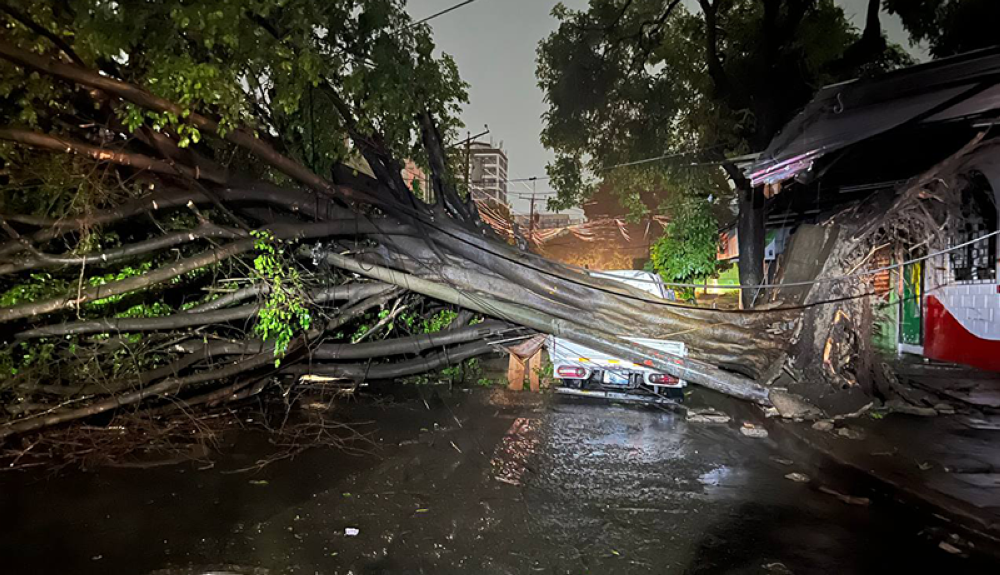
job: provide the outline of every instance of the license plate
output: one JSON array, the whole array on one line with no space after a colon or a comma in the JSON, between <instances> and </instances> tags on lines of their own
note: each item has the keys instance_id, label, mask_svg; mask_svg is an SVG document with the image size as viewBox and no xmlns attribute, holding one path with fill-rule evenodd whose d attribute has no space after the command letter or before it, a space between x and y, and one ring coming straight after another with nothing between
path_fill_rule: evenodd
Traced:
<instances>
[{"instance_id":1,"label":"license plate","mask_svg":"<svg viewBox=\"0 0 1000 575\"><path fill-rule=\"evenodd\" d=\"M614 385L627 386L629 383L629 378L628 374L622 374L606 371L605 370L603 379L605 384Z\"/></svg>"}]
</instances>

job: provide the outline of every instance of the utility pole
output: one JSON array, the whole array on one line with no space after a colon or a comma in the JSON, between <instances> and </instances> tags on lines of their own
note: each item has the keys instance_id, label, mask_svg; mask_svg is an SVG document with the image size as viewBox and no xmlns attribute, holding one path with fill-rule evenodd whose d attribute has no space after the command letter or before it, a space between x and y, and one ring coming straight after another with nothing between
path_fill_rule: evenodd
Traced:
<instances>
[{"instance_id":1,"label":"utility pole","mask_svg":"<svg viewBox=\"0 0 1000 575\"><path fill-rule=\"evenodd\" d=\"M534 219L536 195L536 177L531 178L532 184L532 189L531 202L529 216L529 223L528 240L530 245L533 238L534 223Z\"/></svg>"},{"instance_id":2,"label":"utility pole","mask_svg":"<svg viewBox=\"0 0 1000 575\"><path fill-rule=\"evenodd\" d=\"M472 142L471 132L467 131L467 138L465 142L465 177L466 189L471 199L472 195L470 184L471 158L471 140Z\"/></svg>"}]
</instances>

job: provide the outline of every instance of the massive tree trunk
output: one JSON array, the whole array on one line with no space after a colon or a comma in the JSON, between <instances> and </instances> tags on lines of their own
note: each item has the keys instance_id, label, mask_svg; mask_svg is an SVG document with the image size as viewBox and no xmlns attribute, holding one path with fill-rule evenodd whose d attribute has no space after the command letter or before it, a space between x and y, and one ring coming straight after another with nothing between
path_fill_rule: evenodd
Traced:
<instances>
[{"instance_id":1,"label":"massive tree trunk","mask_svg":"<svg viewBox=\"0 0 1000 575\"><path fill-rule=\"evenodd\" d=\"M0 139L47 152L73 154L145 183L144 196L78 217L52 219L26 214L3 214L0 224L10 239L0 246L0 275L20 278L44 270L80 276L65 292L0 307L0 321L18 341L72 341L72 349L55 346L66 362L84 346L99 360L134 345L134 334L145 334L144 351L159 358L159 367L74 391L74 381L40 382L19 374L3 384L44 404L52 393L82 398L85 404L31 410L0 429L1 437L169 396L198 397L225 395L233 379L248 376L292 377L312 373L350 379L402 377L493 351L492 341L519 327L557 335L737 397L768 405L773 393L751 380L780 355L786 343L774 327L789 317L782 312L729 312L691 308L540 257L503 243L479 220L475 207L448 184L444 149L429 113L420 118L434 179L436 204L427 204L408 191L399 175L399 163L378 145L379 138L357 133L350 108L337 102L357 148L376 176L371 178L350 169L335 169L335 182L316 174L256 136L238 129L220 132L218 122L193 112L186 117L191 124L284 175L283 186L232 172L188 149L182 155L169 133L135 135L119 126L121 138L98 148L82 139L14 129L0 129ZM358 339L387 328L386 323L414 302L415 295L495 319L470 329L461 323L441 336L391 338L378 342L352 343L342 331L362 317L376 317ZM146 110L182 114L180 107L113 77L36 55L0 40L0 56L34 73L48 74L88 89L90 96L129 102ZM110 229L177 212L193 213L200 223L188 230L163 232L148 226L146 237L112 249L83 249L79 232L99 226ZM158 317L120 317L114 304L124 298L155 298L186 286L225 291L224 296ZM740 226L741 261L758 262L747 277L761 281L762 197L751 191L752 220ZM293 283L253 271L255 258L274 250L298 268ZM296 333L285 345L262 339L250 326L274 313ZM677 357L630 342L624 336L643 336L685 341L690 356ZM93 271L139 260L155 264L136 274L93 282ZM309 321L296 319L295 310L308 310ZM230 285L251 273L254 283ZM281 242L299 245L289 250Z\"/></svg>"},{"instance_id":2,"label":"massive tree trunk","mask_svg":"<svg viewBox=\"0 0 1000 575\"><path fill-rule=\"evenodd\" d=\"M737 190L739 211L738 220L738 240L739 256L738 263L740 283L748 286L759 285L764 283L765 217L765 197L762 187L754 188L747 185ZM751 288L741 289L741 301L744 308L752 308L760 298L760 290Z\"/></svg>"}]
</instances>

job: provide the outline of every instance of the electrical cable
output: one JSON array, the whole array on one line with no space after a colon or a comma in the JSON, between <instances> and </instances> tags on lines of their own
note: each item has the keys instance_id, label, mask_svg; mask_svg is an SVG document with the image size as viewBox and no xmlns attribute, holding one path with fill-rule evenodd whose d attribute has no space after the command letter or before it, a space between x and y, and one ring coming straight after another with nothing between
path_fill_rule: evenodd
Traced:
<instances>
[{"instance_id":1,"label":"electrical cable","mask_svg":"<svg viewBox=\"0 0 1000 575\"><path fill-rule=\"evenodd\" d=\"M405 29L409 29L437 18L472 3L477 0L466 0L462 2L440 11L408 25Z\"/></svg>"}]
</instances>

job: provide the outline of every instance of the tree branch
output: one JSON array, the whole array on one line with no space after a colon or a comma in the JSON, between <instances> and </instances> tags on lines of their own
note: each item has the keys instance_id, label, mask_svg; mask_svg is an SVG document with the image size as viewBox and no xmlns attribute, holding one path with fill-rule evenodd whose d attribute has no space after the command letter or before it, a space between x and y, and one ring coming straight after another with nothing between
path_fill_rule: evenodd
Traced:
<instances>
[{"instance_id":1,"label":"tree branch","mask_svg":"<svg viewBox=\"0 0 1000 575\"><path fill-rule=\"evenodd\" d=\"M706 37L706 58L709 75L712 80L714 94L717 99L726 100L732 92L731 83L722 64L718 51L718 31L717 12L718 0L698 0L704 14Z\"/></svg>"},{"instance_id":2,"label":"tree branch","mask_svg":"<svg viewBox=\"0 0 1000 575\"><path fill-rule=\"evenodd\" d=\"M845 75L853 72L862 66L875 60L885 52L887 44L881 29L880 16L881 0L869 0L866 16L866 25L861 37L844 51L843 56L828 65L828 70L837 75Z\"/></svg>"},{"instance_id":3,"label":"tree branch","mask_svg":"<svg viewBox=\"0 0 1000 575\"><path fill-rule=\"evenodd\" d=\"M50 151L85 156L99 162L105 162L166 175L181 175L195 179L199 177L211 177L210 173L202 174L191 168L136 153L116 151L80 142L73 141L59 137L16 128L0 128L0 139Z\"/></svg>"},{"instance_id":4,"label":"tree branch","mask_svg":"<svg viewBox=\"0 0 1000 575\"><path fill-rule=\"evenodd\" d=\"M218 122L184 108L163 98L154 95L134 85L75 66L62 63L24 50L0 38L0 57L22 66L29 68L75 83L97 89L125 100L146 109L174 114L179 118L186 116L189 123L199 129L219 136L245 149L277 170L315 190L357 201L370 202L374 199L360 195L354 190L338 188L312 172L297 162L279 153L267 143L241 129L228 130L221 136Z\"/></svg>"},{"instance_id":5,"label":"tree branch","mask_svg":"<svg viewBox=\"0 0 1000 575\"><path fill-rule=\"evenodd\" d=\"M60 410L48 415L11 423L0 427L0 440L12 435L23 433L87 417L140 402L146 399L174 394L193 384L228 378L250 370L258 368L273 362L273 355L262 353L246 359L235 362L222 368L204 371L184 377L170 378L151 386L96 402L82 408Z\"/></svg>"},{"instance_id":6,"label":"tree branch","mask_svg":"<svg viewBox=\"0 0 1000 575\"><path fill-rule=\"evenodd\" d=\"M0 264L0 276L27 270L56 268L83 265L100 267L182 244L201 239L214 238L234 239L247 236L239 231L208 224L188 231L174 232L147 240L104 251L75 256L58 256L35 252L32 256L15 263Z\"/></svg>"},{"instance_id":7,"label":"tree branch","mask_svg":"<svg viewBox=\"0 0 1000 575\"><path fill-rule=\"evenodd\" d=\"M310 365L300 364L291 366L282 372L300 375L311 374L359 380L374 380L391 379L424 373L443 367L460 363L470 358L489 353L495 350L490 344L483 342L475 342L450 349L446 349L430 355L396 363L384 364L314 364Z\"/></svg>"},{"instance_id":8,"label":"tree branch","mask_svg":"<svg viewBox=\"0 0 1000 575\"><path fill-rule=\"evenodd\" d=\"M31 235L29 239L36 245L89 226L106 225L147 213L176 208L192 203L199 205L212 202L202 191L190 190L170 187L112 209L99 212L82 217L57 219L44 217L6 214L2 217L10 221L46 228ZM256 202L276 205L289 212L303 215L316 220L328 220L359 221L357 213L337 207L329 199L308 190L280 188L265 184L256 184L249 187L221 190L221 198L227 202ZM11 241L0 246L0 256L8 256L25 248L19 241ZM403 230L386 221L387 233Z\"/></svg>"},{"instance_id":9,"label":"tree branch","mask_svg":"<svg viewBox=\"0 0 1000 575\"><path fill-rule=\"evenodd\" d=\"M253 249L255 238L246 238L156 269L141 275L132 277L98 286L93 286L61 297L9 307L0 308L0 323L76 308L85 303L147 288L195 270L210 266ZM271 231L276 239L303 239L347 234L366 233L378 233L375 227L367 223L352 221L323 222L298 226L275 226L262 229Z\"/></svg>"},{"instance_id":10,"label":"tree branch","mask_svg":"<svg viewBox=\"0 0 1000 575\"><path fill-rule=\"evenodd\" d=\"M85 63L67 43L62 38L35 22L27 15L4 3L0 3L0 10L30 30L47 39L51 42L69 58L72 62L81 67L85 67Z\"/></svg>"}]
</instances>

